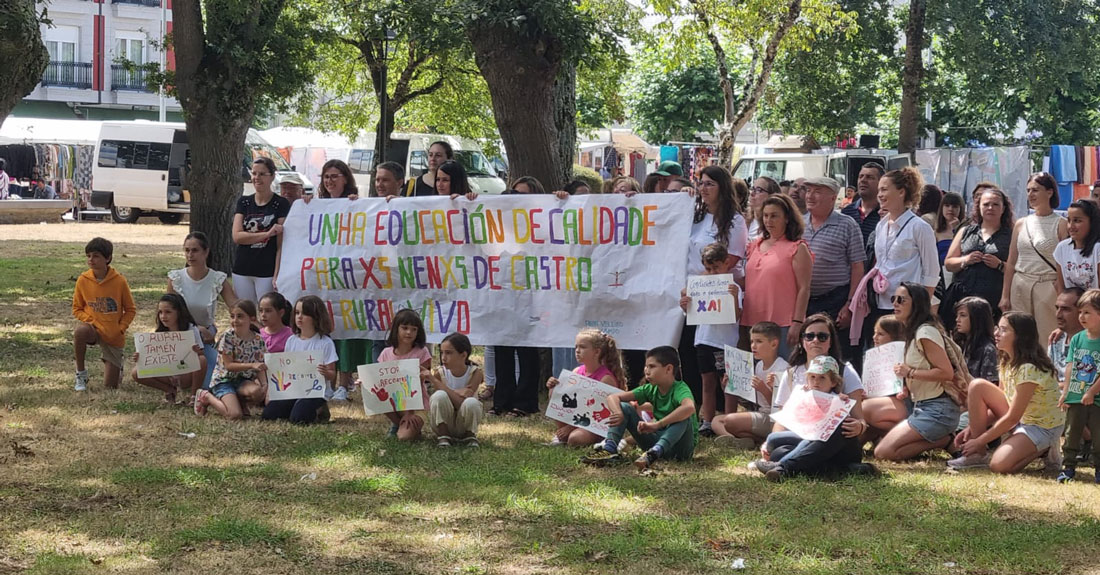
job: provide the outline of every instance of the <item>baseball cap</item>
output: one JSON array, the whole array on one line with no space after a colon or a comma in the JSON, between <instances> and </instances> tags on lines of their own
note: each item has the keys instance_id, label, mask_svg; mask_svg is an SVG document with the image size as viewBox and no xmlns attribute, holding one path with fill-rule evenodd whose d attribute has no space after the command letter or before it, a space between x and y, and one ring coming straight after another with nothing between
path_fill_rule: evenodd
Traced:
<instances>
[{"instance_id":1,"label":"baseball cap","mask_svg":"<svg viewBox=\"0 0 1100 575\"><path fill-rule=\"evenodd\" d=\"M835 193L839 191L840 185L838 181L830 177L822 176L806 178L803 184L809 186L811 185L816 186L827 187Z\"/></svg>"},{"instance_id":2,"label":"baseball cap","mask_svg":"<svg viewBox=\"0 0 1100 575\"><path fill-rule=\"evenodd\" d=\"M837 361L832 357L828 355L823 355L814 358L807 369L806 373L811 374L826 374L831 373L839 375L839 367Z\"/></svg>"},{"instance_id":3,"label":"baseball cap","mask_svg":"<svg viewBox=\"0 0 1100 575\"><path fill-rule=\"evenodd\" d=\"M683 171L681 165L674 161L664 161L659 164L655 173L661 176L683 176Z\"/></svg>"},{"instance_id":4,"label":"baseball cap","mask_svg":"<svg viewBox=\"0 0 1100 575\"><path fill-rule=\"evenodd\" d=\"M285 183L296 184L304 187L304 183L300 176L295 172L286 173L280 174L279 183L281 184Z\"/></svg>"}]
</instances>

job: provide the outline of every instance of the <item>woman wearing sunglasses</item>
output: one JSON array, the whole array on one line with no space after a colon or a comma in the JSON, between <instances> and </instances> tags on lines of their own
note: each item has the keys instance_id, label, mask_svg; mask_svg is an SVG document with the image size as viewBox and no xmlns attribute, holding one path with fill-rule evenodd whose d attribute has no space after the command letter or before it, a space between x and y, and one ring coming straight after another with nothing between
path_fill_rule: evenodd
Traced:
<instances>
[{"instance_id":1,"label":"woman wearing sunglasses","mask_svg":"<svg viewBox=\"0 0 1100 575\"><path fill-rule=\"evenodd\" d=\"M836 327L831 317L825 314L815 314L808 317L799 332L798 342L790 357L790 367L781 375L772 400L773 413L781 409L795 387L806 385L806 371L811 361L818 356L827 355L836 360L837 364L843 366L843 384L841 392L858 402L862 401L864 391L858 375L851 365L845 363L842 352L843 342L838 339ZM850 418L842 424L842 430L846 437L855 437L866 431L867 425L863 420ZM777 450L771 454L770 460L777 461L785 454ZM776 432L786 430L777 424L773 427Z\"/></svg>"},{"instance_id":2,"label":"woman wearing sunglasses","mask_svg":"<svg viewBox=\"0 0 1100 575\"><path fill-rule=\"evenodd\" d=\"M896 365L893 372L905 382L902 392L884 401L869 402L867 418L881 429L890 428L875 448L875 458L898 461L909 459L929 450L946 447L951 442L953 432L957 429L961 412L960 406L948 391L954 380L955 370L947 350L947 340L944 329L932 311L930 294L922 284L904 281L895 291L891 299L895 317L904 324L905 346L903 362Z\"/></svg>"}]
</instances>

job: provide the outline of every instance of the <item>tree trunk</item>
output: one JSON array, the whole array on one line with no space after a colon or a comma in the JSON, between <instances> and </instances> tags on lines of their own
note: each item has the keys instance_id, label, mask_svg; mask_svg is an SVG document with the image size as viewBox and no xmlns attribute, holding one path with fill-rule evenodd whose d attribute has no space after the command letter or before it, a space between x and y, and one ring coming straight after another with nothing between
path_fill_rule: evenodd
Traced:
<instances>
[{"instance_id":1,"label":"tree trunk","mask_svg":"<svg viewBox=\"0 0 1100 575\"><path fill-rule=\"evenodd\" d=\"M562 165L561 151L555 115L554 81L558 75L562 58L559 50L553 47L553 39L532 39L524 37L504 26L489 25L468 28L467 33L474 48L476 61L489 89L496 123L508 155L509 172L512 177L533 176L549 188L554 189L565 170Z\"/></svg>"},{"instance_id":2,"label":"tree trunk","mask_svg":"<svg viewBox=\"0 0 1100 575\"><path fill-rule=\"evenodd\" d=\"M0 67L0 125L24 96L30 93L41 80L49 60L48 53L42 41L39 22L34 0L7 0L0 3Z\"/></svg>"},{"instance_id":3,"label":"tree trunk","mask_svg":"<svg viewBox=\"0 0 1100 575\"><path fill-rule=\"evenodd\" d=\"M926 0L910 0L910 10L906 33L906 50L904 63L901 107L899 119L899 131L898 152L913 155L918 145L918 111L920 96L920 86L923 73L922 51L925 26Z\"/></svg>"},{"instance_id":4,"label":"tree trunk","mask_svg":"<svg viewBox=\"0 0 1100 575\"><path fill-rule=\"evenodd\" d=\"M736 136L752 117L758 104L764 93L777 57L780 44L800 16L802 8L802 0L790 0L787 6L787 13L779 23L778 28L771 34L760 63L759 75L756 75L755 69L759 54L754 45L752 63L738 104L733 91L726 54L717 36L712 28L709 15L701 4L692 0L693 9L715 53L719 68L720 87L723 94L725 112L723 121L719 129L719 140L718 153L720 165L732 170L732 158Z\"/></svg>"},{"instance_id":5,"label":"tree trunk","mask_svg":"<svg viewBox=\"0 0 1100 575\"><path fill-rule=\"evenodd\" d=\"M554 106L555 124L558 130L558 152L561 162L561 173L557 184L550 182L544 182L547 186L548 191L562 189L573 177L573 167L576 151L576 66L568 62L563 62L558 76L554 86Z\"/></svg>"},{"instance_id":6,"label":"tree trunk","mask_svg":"<svg viewBox=\"0 0 1100 575\"><path fill-rule=\"evenodd\" d=\"M177 63L175 79L178 98L184 111L192 162L189 177L191 200L190 230L204 232L210 239L211 266L222 271L231 271L235 251L232 239L232 226L235 204L242 192L245 137L255 112L255 98L253 90L235 85L227 85L219 74L222 63L216 56L207 54L200 0L173 0L173 40Z\"/></svg>"}]
</instances>

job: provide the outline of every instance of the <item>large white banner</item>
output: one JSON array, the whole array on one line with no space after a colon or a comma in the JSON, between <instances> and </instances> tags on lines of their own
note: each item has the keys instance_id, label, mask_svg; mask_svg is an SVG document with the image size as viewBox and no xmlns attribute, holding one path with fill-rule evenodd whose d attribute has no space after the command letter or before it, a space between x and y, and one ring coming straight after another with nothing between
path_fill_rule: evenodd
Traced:
<instances>
[{"instance_id":1,"label":"large white banner","mask_svg":"<svg viewBox=\"0 0 1100 575\"><path fill-rule=\"evenodd\" d=\"M683 317L678 298L686 279L686 261L694 201L686 194L586 195L560 200L550 195L481 196L475 201L437 197L311 201L294 203L286 220L277 287L292 303L305 294L317 295L327 303L335 323L334 338L385 339L395 312L408 307L420 313L430 342L438 342L450 332L466 333L475 344L553 347L572 347L578 329L596 327L615 337L621 349L644 349L676 343Z\"/></svg>"}]
</instances>

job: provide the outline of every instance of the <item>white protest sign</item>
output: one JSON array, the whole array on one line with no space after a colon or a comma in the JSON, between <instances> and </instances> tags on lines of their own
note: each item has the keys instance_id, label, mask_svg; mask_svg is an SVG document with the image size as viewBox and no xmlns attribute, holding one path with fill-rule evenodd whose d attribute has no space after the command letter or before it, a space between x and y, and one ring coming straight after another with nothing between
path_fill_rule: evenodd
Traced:
<instances>
[{"instance_id":1,"label":"white protest sign","mask_svg":"<svg viewBox=\"0 0 1100 575\"><path fill-rule=\"evenodd\" d=\"M855 405L855 401L850 399L842 400L839 395L810 390L800 386L793 390L781 410L770 414L772 419L803 439L822 441L828 440Z\"/></svg>"},{"instance_id":2,"label":"white protest sign","mask_svg":"<svg viewBox=\"0 0 1100 575\"><path fill-rule=\"evenodd\" d=\"M902 381L894 374L894 366L903 362L904 342L892 342L867 350L864 358L862 382L866 397L883 397L898 394L902 389Z\"/></svg>"},{"instance_id":3,"label":"white protest sign","mask_svg":"<svg viewBox=\"0 0 1100 575\"><path fill-rule=\"evenodd\" d=\"M166 332L136 333L134 337L135 349L138 355L137 374L139 378L166 377L192 373L200 369L199 354L193 350L197 343L193 331L182 331L180 332Z\"/></svg>"},{"instance_id":4,"label":"white protest sign","mask_svg":"<svg viewBox=\"0 0 1100 575\"><path fill-rule=\"evenodd\" d=\"M364 408L367 415L375 415L394 412L422 410L425 406L420 375L420 362L414 358L394 361L358 366Z\"/></svg>"},{"instance_id":5,"label":"white protest sign","mask_svg":"<svg viewBox=\"0 0 1100 575\"><path fill-rule=\"evenodd\" d=\"M564 369L558 377L559 384L551 390L546 412L546 417L577 427L582 428L602 437L606 437L608 432L607 418L610 417L610 412L606 405L608 396L622 391L612 386Z\"/></svg>"},{"instance_id":6,"label":"white protest sign","mask_svg":"<svg viewBox=\"0 0 1100 575\"><path fill-rule=\"evenodd\" d=\"M312 398L324 399L325 387L326 383L318 368L323 364L323 358L318 352L304 351L269 353L264 354L264 361L267 367L268 384L267 395L269 401Z\"/></svg>"},{"instance_id":7,"label":"white protest sign","mask_svg":"<svg viewBox=\"0 0 1100 575\"><path fill-rule=\"evenodd\" d=\"M752 353L725 345L724 349L725 353L725 369L728 381L725 389L725 393L737 396L754 403L758 403L757 392L752 386L752 381L755 371L754 361Z\"/></svg>"},{"instance_id":8,"label":"white protest sign","mask_svg":"<svg viewBox=\"0 0 1100 575\"><path fill-rule=\"evenodd\" d=\"M483 194L474 201L444 196L406 198L389 204L382 198L324 199L294 203L285 222L277 286L290 302L308 294L320 297L334 320L333 339L385 339L397 311L408 308L420 313L428 342L440 342L449 332L465 333L475 344L544 347L572 347L577 330L591 326L613 336L621 349L645 349L674 344L683 318L676 295L685 287L693 202L684 193L623 195L582 195L560 200L551 195L500 196Z\"/></svg>"},{"instance_id":9,"label":"white protest sign","mask_svg":"<svg viewBox=\"0 0 1100 575\"><path fill-rule=\"evenodd\" d=\"M732 274L688 276L686 292L691 301L688 305L687 314L687 323L691 325L714 324L732 324L737 322L734 296L729 293L729 285L734 282Z\"/></svg>"}]
</instances>

